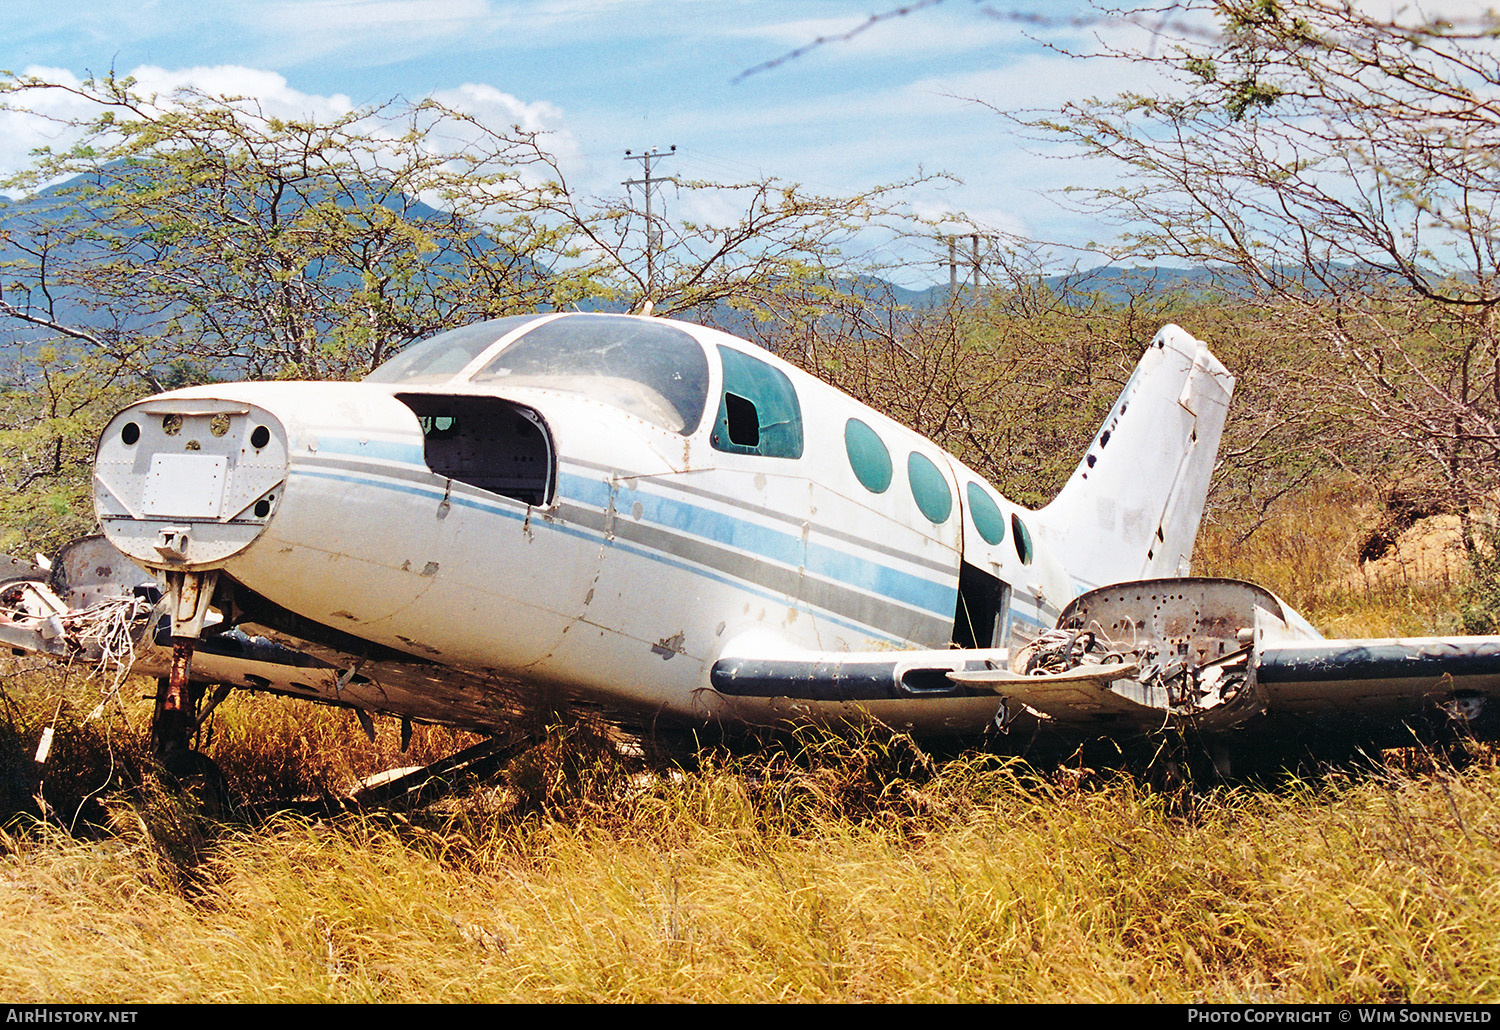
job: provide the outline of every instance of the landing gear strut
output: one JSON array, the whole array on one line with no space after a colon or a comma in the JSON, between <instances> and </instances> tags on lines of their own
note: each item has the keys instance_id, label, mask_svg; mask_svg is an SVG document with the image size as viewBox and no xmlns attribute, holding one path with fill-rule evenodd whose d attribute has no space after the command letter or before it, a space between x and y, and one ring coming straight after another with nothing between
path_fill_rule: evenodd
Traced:
<instances>
[{"instance_id":1,"label":"landing gear strut","mask_svg":"<svg viewBox=\"0 0 1500 1030\"><path fill-rule=\"evenodd\" d=\"M195 639L174 637L170 676L159 679L151 733L153 751L159 763L172 775L186 774L186 759L192 752L192 738L198 728L189 677Z\"/></svg>"},{"instance_id":2,"label":"landing gear strut","mask_svg":"<svg viewBox=\"0 0 1500 1030\"><path fill-rule=\"evenodd\" d=\"M200 800L214 808L223 807L225 796L222 774L210 758L193 749L193 740L200 724L198 705L203 695L203 684L194 686L191 679L192 658L203 628L218 577L217 569L206 572L166 572L168 610L172 620L172 658L169 677L159 679L151 733L153 752L162 769L180 786L201 794Z\"/></svg>"}]
</instances>

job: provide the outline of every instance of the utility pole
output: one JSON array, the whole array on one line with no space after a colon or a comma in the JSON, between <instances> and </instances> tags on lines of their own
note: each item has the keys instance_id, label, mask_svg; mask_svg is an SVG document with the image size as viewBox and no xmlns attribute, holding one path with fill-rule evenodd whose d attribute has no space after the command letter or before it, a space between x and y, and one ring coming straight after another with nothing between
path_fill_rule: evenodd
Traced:
<instances>
[{"instance_id":1,"label":"utility pole","mask_svg":"<svg viewBox=\"0 0 1500 1030\"><path fill-rule=\"evenodd\" d=\"M654 252L660 248L661 234L656 228L652 208L652 193L654 186L664 181L671 181L670 177L652 177L653 160L676 154L673 144L665 154L654 147L642 153L636 154L629 150L625 151L625 159L641 161L643 168L642 179L625 180L622 184L628 188L638 185L642 186L645 200L646 238L646 276L645 301L653 300L654 286Z\"/></svg>"},{"instance_id":2,"label":"utility pole","mask_svg":"<svg viewBox=\"0 0 1500 1030\"><path fill-rule=\"evenodd\" d=\"M982 270L982 255L980 242L982 238L988 242L989 238L978 233L950 235L946 237L948 248L948 262L950 273L950 295L956 295L958 289L960 261L958 255L958 240L966 234L970 242L971 257L965 262L969 267L966 277L971 279L971 289L978 291Z\"/></svg>"}]
</instances>

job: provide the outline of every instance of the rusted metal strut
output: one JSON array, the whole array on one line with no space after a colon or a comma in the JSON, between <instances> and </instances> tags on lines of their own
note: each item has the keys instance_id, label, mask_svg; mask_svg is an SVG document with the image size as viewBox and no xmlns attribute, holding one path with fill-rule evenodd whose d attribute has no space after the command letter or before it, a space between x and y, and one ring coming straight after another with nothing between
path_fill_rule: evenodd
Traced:
<instances>
[{"instance_id":1,"label":"rusted metal strut","mask_svg":"<svg viewBox=\"0 0 1500 1030\"><path fill-rule=\"evenodd\" d=\"M169 772L186 767L192 754L192 739L197 730L196 701L191 688L191 669L192 659L208 612L218 575L216 570L202 573L168 571L165 576L168 607L172 622L172 658L168 677L159 681L152 727L152 745L157 758Z\"/></svg>"}]
</instances>

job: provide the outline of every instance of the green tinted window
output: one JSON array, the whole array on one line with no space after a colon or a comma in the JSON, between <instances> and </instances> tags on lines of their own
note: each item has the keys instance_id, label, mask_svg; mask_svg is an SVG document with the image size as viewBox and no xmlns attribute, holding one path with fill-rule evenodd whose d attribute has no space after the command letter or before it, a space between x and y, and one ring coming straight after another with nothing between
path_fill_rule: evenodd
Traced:
<instances>
[{"instance_id":1,"label":"green tinted window","mask_svg":"<svg viewBox=\"0 0 1500 1030\"><path fill-rule=\"evenodd\" d=\"M991 497L979 484L972 482L968 484L966 492L971 520L982 538L990 544L995 545L1003 541L1005 534L1005 520L999 508Z\"/></svg>"},{"instance_id":2,"label":"green tinted window","mask_svg":"<svg viewBox=\"0 0 1500 1030\"><path fill-rule=\"evenodd\" d=\"M382 364L366 377L366 381L390 383L435 383L449 380L487 348L504 336L528 322L538 320L538 315L523 315L491 320L448 331L408 345L398 355Z\"/></svg>"},{"instance_id":3,"label":"green tinted window","mask_svg":"<svg viewBox=\"0 0 1500 1030\"><path fill-rule=\"evenodd\" d=\"M711 441L713 448L730 453L755 454L769 457L800 458L803 451L803 431L797 394L790 380L784 373L765 362L721 345L718 349L723 367L723 390Z\"/></svg>"},{"instance_id":4,"label":"green tinted window","mask_svg":"<svg viewBox=\"0 0 1500 1030\"><path fill-rule=\"evenodd\" d=\"M876 431L860 420L850 418L846 424L845 435L846 450L851 467L860 483L872 493L881 494L889 487L893 477L893 467L889 452Z\"/></svg>"},{"instance_id":5,"label":"green tinted window","mask_svg":"<svg viewBox=\"0 0 1500 1030\"><path fill-rule=\"evenodd\" d=\"M908 474L913 496L919 509L928 520L937 525L945 522L951 513L953 500L951 491L946 480L935 464L931 460L916 452L911 452L908 461Z\"/></svg>"},{"instance_id":6,"label":"green tinted window","mask_svg":"<svg viewBox=\"0 0 1500 1030\"><path fill-rule=\"evenodd\" d=\"M1033 546L1029 531L1018 515L1012 514L1011 521L1015 548L1022 563L1029 565L1033 557Z\"/></svg>"}]
</instances>

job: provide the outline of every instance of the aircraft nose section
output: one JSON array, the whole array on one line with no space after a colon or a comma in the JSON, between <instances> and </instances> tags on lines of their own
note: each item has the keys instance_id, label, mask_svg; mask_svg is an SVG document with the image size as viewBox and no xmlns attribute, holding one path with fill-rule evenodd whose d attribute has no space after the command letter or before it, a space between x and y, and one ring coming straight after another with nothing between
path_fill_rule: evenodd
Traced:
<instances>
[{"instance_id":1,"label":"aircraft nose section","mask_svg":"<svg viewBox=\"0 0 1500 1030\"><path fill-rule=\"evenodd\" d=\"M213 569L254 543L274 516L288 475L288 438L282 422L262 407L234 400L163 395L134 404L117 414L102 434L96 454L94 481L95 510L104 532L114 546L145 567L173 570Z\"/></svg>"}]
</instances>

